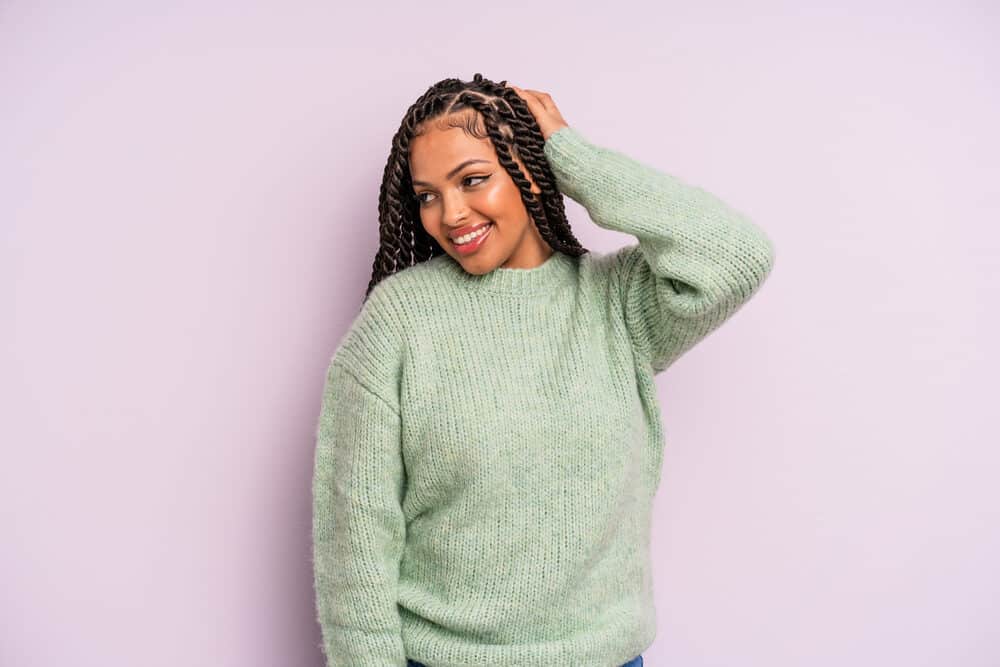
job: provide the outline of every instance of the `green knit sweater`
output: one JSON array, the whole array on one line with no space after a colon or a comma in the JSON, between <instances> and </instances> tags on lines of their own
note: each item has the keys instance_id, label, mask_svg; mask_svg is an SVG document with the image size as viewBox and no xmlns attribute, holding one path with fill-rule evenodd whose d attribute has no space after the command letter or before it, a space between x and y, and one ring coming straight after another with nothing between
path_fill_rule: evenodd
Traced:
<instances>
[{"instance_id":1,"label":"green knit sweater","mask_svg":"<svg viewBox=\"0 0 1000 667\"><path fill-rule=\"evenodd\" d=\"M758 227L710 193L587 140L576 128L564 127L543 145L561 192L583 205L597 226L632 234L639 242L609 253L591 252L575 259L558 251L535 269L497 269L478 277L444 254L381 280L336 348L329 364L318 423L313 484L313 559L318 617L328 666L404 667L408 657L434 667L538 666L613 667L632 659L652 644L656 631L649 543L652 501L660 479L664 435L653 377L735 313L760 287L774 264L774 245Z\"/></svg>"}]
</instances>

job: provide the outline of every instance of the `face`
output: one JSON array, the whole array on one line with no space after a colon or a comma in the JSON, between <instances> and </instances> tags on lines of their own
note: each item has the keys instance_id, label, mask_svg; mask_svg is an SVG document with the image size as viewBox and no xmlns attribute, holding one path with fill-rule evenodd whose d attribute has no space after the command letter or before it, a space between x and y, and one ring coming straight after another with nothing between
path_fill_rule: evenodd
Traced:
<instances>
[{"instance_id":1,"label":"face","mask_svg":"<svg viewBox=\"0 0 1000 667\"><path fill-rule=\"evenodd\" d=\"M542 264L553 251L542 238L521 199L520 191L498 159L491 140L474 138L462 128L429 121L424 124L424 132L413 139L410 146L410 172L415 194L419 202L421 224L437 243L469 273L484 274L496 268L531 268ZM517 162L535 194L541 192L522 164Z\"/></svg>"}]
</instances>

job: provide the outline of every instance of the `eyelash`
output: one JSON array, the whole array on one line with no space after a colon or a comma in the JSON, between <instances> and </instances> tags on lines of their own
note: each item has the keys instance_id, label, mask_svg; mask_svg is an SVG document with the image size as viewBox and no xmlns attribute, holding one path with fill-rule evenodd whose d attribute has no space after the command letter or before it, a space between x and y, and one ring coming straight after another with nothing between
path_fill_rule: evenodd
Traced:
<instances>
[{"instance_id":1,"label":"eyelash","mask_svg":"<svg viewBox=\"0 0 1000 667\"><path fill-rule=\"evenodd\" d=\"M468 187L475 187L481 184L490 178L490 175L476 176L471 175L462 179L463 182L469 179L481 179L480 182ZM424 192L416 195L416 197L420 205L422 206L429 203L427 200L422 199L423 195L428 193Z\"/></svg>"}]
</instances>

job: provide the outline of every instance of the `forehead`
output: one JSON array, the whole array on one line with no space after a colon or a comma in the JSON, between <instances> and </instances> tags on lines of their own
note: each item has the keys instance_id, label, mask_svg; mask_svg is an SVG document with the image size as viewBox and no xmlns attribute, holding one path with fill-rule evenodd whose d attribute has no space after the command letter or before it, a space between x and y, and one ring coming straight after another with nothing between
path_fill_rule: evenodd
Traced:
<instances>
[{"instance_id":1,"label":"forehead","mask_svg":"<svg viewBox=\"0 0 1000 667\"><path fill-rule=\"evenodd\" d=\"M412 179L430 182L444 179L447 173L459 164L469 159L484 159L496 162L496 152L488 138L478 139L459 127L441 127L431 122L423 133L413 138L410 143L409 167Z\"/></svg>"}]
</instances>

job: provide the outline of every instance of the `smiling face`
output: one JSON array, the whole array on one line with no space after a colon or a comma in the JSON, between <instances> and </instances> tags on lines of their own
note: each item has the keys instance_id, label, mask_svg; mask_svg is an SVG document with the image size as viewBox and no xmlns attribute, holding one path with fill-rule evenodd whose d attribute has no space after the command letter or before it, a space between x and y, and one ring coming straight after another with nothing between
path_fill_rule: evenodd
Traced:
<instances>
[{"instance_id":1,"label":"smiling face","mask_svg":"<svg viewBox=\"0 0 1000 667\"><path fill-rule=\"evenodd\" d=\"M419 202L421 224L437 243L469 273L484 274L496 268L533 268L543 263L554 252L541 236L523 203L519 189L500 162L489 138L479 139L460 127L453 127L438 120L424 121L422 133L414 137L410 144L410 172L415 194ZM450 113L450 122L461 124L471 111ZM535 194L541 192L521 162L517 161Z\"/></svg>"}]
</instances>

